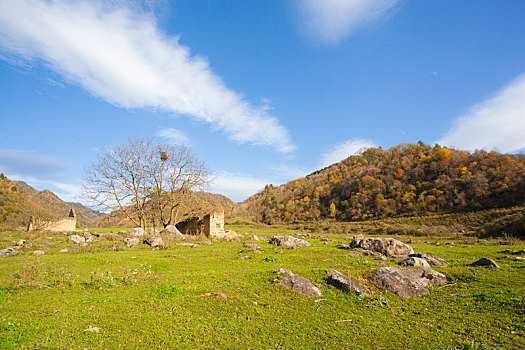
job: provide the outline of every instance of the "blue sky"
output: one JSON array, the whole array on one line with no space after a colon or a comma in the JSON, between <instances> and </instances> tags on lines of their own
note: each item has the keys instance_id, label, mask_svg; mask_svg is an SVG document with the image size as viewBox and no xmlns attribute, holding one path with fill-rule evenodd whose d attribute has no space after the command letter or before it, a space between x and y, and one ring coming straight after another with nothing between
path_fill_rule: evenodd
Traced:
<instances>
[{"instance_id":1,"label":"blue sky","mask_svg":"<svg viewBox=\"0 0 525 350\"><path fill-rule=\"evenodd\" d=\"M525 1L372 0L164 1L114 0L110 1L22 0L0 0L0 171L13 179L22 179L39 189L49 188L66 200L82 201L79 190L84 171L99 153L132 137L154 137L160 141L186 144L215 174L215 181L210 189L240 202L269 183L280 184L348 157L364 147L377 146L388 148L399 143L423 141L469 150L480 149L519 152L525 148Z\"/></svg>"}]
</instances>

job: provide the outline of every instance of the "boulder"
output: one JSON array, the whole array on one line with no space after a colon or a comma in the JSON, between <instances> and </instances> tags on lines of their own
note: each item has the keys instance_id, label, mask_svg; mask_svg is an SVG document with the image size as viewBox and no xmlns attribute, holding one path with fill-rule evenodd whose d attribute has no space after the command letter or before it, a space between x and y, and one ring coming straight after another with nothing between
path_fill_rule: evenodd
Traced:
<instances>
[{"instance_id":1,"label":"boulder","mask_svg":"<svg viewBox=\"0 0 525 350\"><path fill-rule=\"evenodd\" d=\"M413 249L408 245L398 240L391 238L366 238L362 235L357 235L350 243L350 248L361 248L365 250L369 250L375 252L388 256L393 257L407 256L414 253Z\"/></svg>"},{"instance_id":2,"label":"boulder","mask_svg":"<svg viewBox=\"0 0 525 350\"><path fill-rule=\"evenodd\" d=\"M15 255L18 253L16 249L9 247L8 248L0 250L0 257L6 257L10 256Z\"/></svg>"},{"instance_id":3,"label":"boulder","mask_svg":"<svg viewBox=\"0 0 525 350\"><path fill-rule=\"evenodd\" d=\"M46 253L44 251L40 250L36 250L32 252L33 255L38 256L45 255Z\"/></svg>"},{"instance_id":4,"label":"boulder","mask_svg":"<svg viewBox=\"0 0 525 350\"><path fill-rule=\"evenodd\" d=\"M54 245L54 243L50 242L40 242L40 244L39 245L43 247L48 247Z\"/></svg>"},{"instance_id":5,"label":"boulder","mask_svg":"<svg viewBox=\"0 0 525 350\"><path fill-rule=\"evenodd\" d=\"M318 297L322 296L322 292L307 279L301 276L292 273L291 271L282 268L273 272L275 273L284 275L278 280L277 284L285 287L289 289L307 296L312 297Z\"/></svg>"},{"instance_id":6,"label":"boulder","mask_svg":"<svg viewBox=\"0 0 525 350\"><path fill-rule=\"evenodd\" d=\"M193 248L198 246L197 244L193 243L179 243L176 245L189 247Z\"/></svg>"},{"instance_id":7,"label":"boulder","mask_svg":"<svg viewBox=\"0 0 525 350\"><path fill-rule=\"evenodd\" d=\"M278 246L291 247L297 248L295 247L309 247L310 243L302 239L296 238L292 236L286 235L288 236L277 236L273 237L269 242Z\"/></svg>"},{"instance_id":8,"label":"boulder","mask_svg":"<svg viewBox=\"0 0 525 350\"><path fill-rule=\"evenodd\" d=\"M260 245L256 244L244 244L243 247L250 249L262 250L262 247Z\"/></svg>"},{"instance_id":9,"label":"boulder","mask_svg":"<svg viewBox=\"0 0 525 350\"><path fill-rule=\"evenodd\" d=\"M259 241L266 240L266 238L264 237L259 236L255 235L248 237L248 240L252 240Z\"/></svg>"},{"instance_id":10,"label":"boulder","mask_svg":"<svg viewBox=\"0 0 525 350\"><path fill-rule=\"evenodd\" d=\"M448 263L443 259L432 256L427 254L420 253L416 253L414 254L410 254L409 257L421 258L422 259L426 260L430 266L447 267Z\"/></svg>"},{"instance_id":11,"label":"boulder","mask_svg":"<svg viewBox=\"0 0 525 350\"><path fill-rule=\"evenodd\" d=\"M328 276L329 274L328 283L329 283L342 290L350 292L359 295L367 295L366 291L359 283L347 276L336 270L331 270L327 271Z\"/></svg>"},{"instance_id":12,"label":"boulder","mask_svg":"<svg viewBox=\"0 0 525 350\"><path fill-rule=\"evenodd\" d=\"M143 237L145 233L143 229L141 228L135 228L126 232L127 234L133 237Z\"/></svg>"},{"instance_id":13,"label":"boulder","mask_svg":"<svg viewBox=\"0 0 525 350\"><path fill-rule=\"evenodd\" d=\"M24 246L28 244L29 242L26 240L22 239L20 240L15 244L18 246Z\"/></svg>"},{"instance_id":14,"label":"boulder","mask_svg":"<svg viewBox=\"0 0 525 350\"><path fill-rule=\"evenodd\" d=\"M76 244L78 244L85 243L85 238L81 236L77 235L72 235L68 237L68 240Z\"/></svg>"},{"instance_id":15,"label":"boulder","mask_svg":"<svg viewBox=\"0 0 525 350\"><path fill-rule=\"evenodd\" d=\"M427 260L417 257L409 256L409 257L403 260L399 263L402 266L423 267L430 267L430 265Z\"/></svg>"},{"instance_id":16,"label":"boulder","mask_svg":"<svg viewBox=\"0 0 525 350\"><path fill-rule=\"evenodd\" d=\"M130 248L135 246L140 243L140 240L137 238L125 238L124 240L126 244L126 247Z\"/></svg>"},{"instance_id":17,"label":"boulder","mask_svg":"<svg viewBox=\"0 0 525 350\"><path fill-rule=\"evenodd\" d=\"M70 251L66 248L63 248L61 249L57 252L64 253Z\"/></svg>"},{"instance_id":18,"label":"boulder","mask_svg":"<svg viewBox=\"0 0 525 350\"><path fill-rule=\"evenodd\" d=\"M202 245L209 245L207 246L212 245L211 241L207 240L209 241L204 241L203 240Z\"/></svg>"},{"instance_id":19,"label":"boulder","mask_svg":"<svg viewBox=\"0 0 525 350\"><path fill-rule=\"evenodd\" d=\"M470 264L469 266L479 266L494 267L499 269L500 268L498 264L494 261L492 259L486 258L482 258Z\"/></svg>"},{"instance_id":20,"label":"boulder","mask_svg":"<svg viewBox=\"0 0 525 350\"><path fill-rule=\"evenodd\" d=\"M184 237L182 233L173 225L169 225L160 233L163 234L168 235L176 239L184 239Z\"/></svg>"},{"instance_id":21,"label":"boulder","mask_svg":"<svg viewBox=\"0 0 525 350\"><path fill-rule=\"evenodd\" d=\"M155 236L150 236L144 239L144 243L149 245L153 247L154 248L163 246L163 241L161 237Z\"/></svg>"},{"instance_id":22,"label":"boulder","mask_svg":"<svg viewBox=\"0 0 525 350\"><path fill-rule=\"evenodd\" d=\"M418 297L426 294L430 291L425 287L441 284L447 281L447 277L442 274L429 268L422 268L416 269L392 267L382 267L372 271L370 280L378 284L390 292L394 292L402 297Z\"/></svg>"}]
</instances>

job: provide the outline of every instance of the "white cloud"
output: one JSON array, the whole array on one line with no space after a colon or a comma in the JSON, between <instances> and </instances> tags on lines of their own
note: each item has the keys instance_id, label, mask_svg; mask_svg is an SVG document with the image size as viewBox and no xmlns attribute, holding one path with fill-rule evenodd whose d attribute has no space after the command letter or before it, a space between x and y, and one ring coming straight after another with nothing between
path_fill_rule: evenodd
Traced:
<instances>
[{"instance_id":1,"label":"white cloud","mask_svg":"<svg viewBox=\"0 0 525 350\"><path fill-rule=\"evenodd\" d=\"M239 202L246 199L264 188L266 184L272 183L270 181L253 177L249 175L235 174L227 172L222 172L217 174L211 186L210 192L223 194L225 195L234 201Z\"/></svg>"},{"instance_id":2,"label":"white cloud","mask_svg":"<svg viewBox=\"0 0 525 350\"><path fill-rule=\"evenodd\" d=\"M502 152L510 152L525 148L525 74L522 74L501 90L493 97L473 107L463 116L456 120L449 132L437 143L466 150L483 149L496 149Z\"/></svg>"},{"instance_id":3,"label":"white cloud","mask_svg":"<svg viewBox=\"0 0 525 350\"><path fill-rule=\"evenodd\" d=\"M167 140L171 143L173 144L186 145L189 143L189 139L182 131L172 128L166 128L159 131L155 134L155 136L163 138Z\"/></svg>"},{"instance_id":4,"label":"white cloud","mask_svg":"<svg viewBox=\"0 0 525 350\"><path fill-rule=\"evenodd\" d=\"M336 145L329 151L321 155L320 164L321 167L326 167L347 158L347 157L361 153L366 148L376 147L374 143L371 140L357 139L345 141Z\"/></svg>"},{"instance_id":5,"label":"white cloud","mask_svg":"<svg viewBox=\"0 0 525 350\"><path fill-rule=\"evenodd\" d=\"M296 7L298 11L300 24L304 32L315 39L328 44L335 44L350 35L359 28L371 23L375 22L386 15L401 0L295 0Z\"/></svg>"},{"instance_id":6,"label":"white cloud","mask_svg":"<svg viewBox=\"0 0 525 350\"><path fill-rule=\"evenodd\" d=\"M190 116L198 120L211 123L215 129L223 131L236 142L273 147L284 154L296 149L287 130L263 108L253 106L239 94L227 88L218 76L214 74L206 60L191 54L189 48L180 44L177 37L169 37L162 33L152 13L139 12L141 6L121 7L130 1L40 0L0 0L0 46L3 51L1 57L6 58L12 62L21 58L31 63L42 62L71 82L79 84L91 93L113 104L126 108L154 108L165 111Z\"/></svg>"}]
</instances>

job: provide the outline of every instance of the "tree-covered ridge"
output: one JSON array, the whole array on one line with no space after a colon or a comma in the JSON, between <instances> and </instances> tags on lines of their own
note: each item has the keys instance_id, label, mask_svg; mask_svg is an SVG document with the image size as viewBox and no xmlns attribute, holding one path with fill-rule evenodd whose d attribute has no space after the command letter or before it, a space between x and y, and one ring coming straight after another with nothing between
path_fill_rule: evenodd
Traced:
<instances>
[{"instance_id":1,"label":"tree-covered ridge","mask_svg":"<svg viewBox=\"0 0 525 350\"><path fill-rule=\"evenodd\" d=\"M335 218L339 220L357 220L434 212L456 212L486 208L507 207L525 202L525 158L521 155L503 154L479 150L472 152L451 149L436 145L432 147L419 142L418 144L402 144L386 150L379 148L371 148L358 155L350 157L329 167L278 187L267 185L263 191L251 197L240 205L240 210L245 213L258 212L258 219L266 223L293 222L326 218Z\"/></svg>"},{"instance_id":2,"label":"tree-covered ridge","mask_svg":"<svg viewBox=\"0 0 525 350\"><path fill-rule=\"evenodd\" d=\"M65 202L58 197L52 192L48 190L39 191L22 181L12 181L2 174L0 174L0 227L11 227L26 226L30 217L33 216L43 220L56 220L67 216L71 208L75 208L77 215L77 225L86 227L93 224L102 214L85 207L78 203Z\"/></svg>"}]
</instances>

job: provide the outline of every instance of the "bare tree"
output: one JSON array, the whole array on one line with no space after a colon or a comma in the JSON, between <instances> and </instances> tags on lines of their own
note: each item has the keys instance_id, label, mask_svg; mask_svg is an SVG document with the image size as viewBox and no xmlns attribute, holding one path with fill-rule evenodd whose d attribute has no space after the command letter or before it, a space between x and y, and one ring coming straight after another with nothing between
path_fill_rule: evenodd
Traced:
<instances>
[{"instance_id":1,"label":"bare tree","mask_svg":"<svg viewBox=\"0 0 525 350\"><path fill-rule=\"evenodd\" d=\"M199 207L199 203L193 200L191 194L195 191L204 189L208 184L210 180L210 174L208 170L186 147L179 145L157 145L157 152L158 156L152 159L148 175L150 193L148 206L151 210L152 218L152 222L160 222L164 227L178 222L181 216L185 216L192 212L198 211Z\"/></svg>"},{"instance_id":2,"label":"bare tree","mask_svg":"<svg viewBox=\"0 0 525 350\"><path fill-rule=\"evenodd\" d=\"M205 166L201 163L183 146L161 145L147 139L130 139L127 144L115 146L108 151L98 156L98 161L86 170L86 174L83 184L83 194L91 203L100 208L107 211L121 210L135 225L145 229L148 221L161 223L164 227L172 223L176 223L180 212L187 204L188 193L194 190L201 189L208 183L209 173Z\"/></svg>"}]
</instances>

